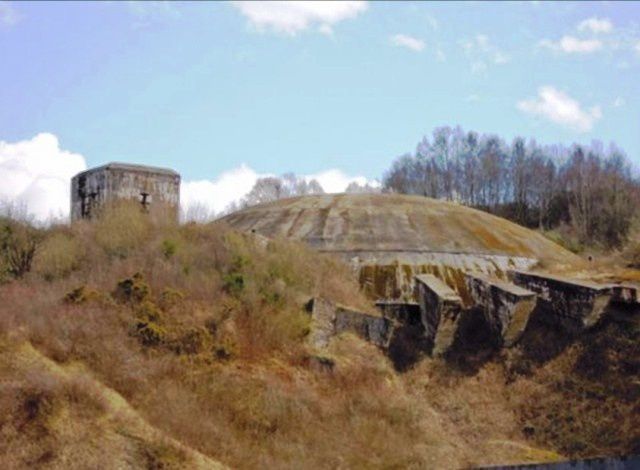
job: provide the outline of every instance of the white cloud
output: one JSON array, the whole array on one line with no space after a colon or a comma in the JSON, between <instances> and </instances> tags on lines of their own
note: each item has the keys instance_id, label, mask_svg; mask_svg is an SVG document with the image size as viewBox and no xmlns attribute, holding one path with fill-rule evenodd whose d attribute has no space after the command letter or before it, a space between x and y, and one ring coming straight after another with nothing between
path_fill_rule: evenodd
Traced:
<instances>
[{"instance_id":1,"label":"white cloud","mask_svg":"<svg viewBox=\"0 0 640 470\"><path fill-rule=\"evenodd\" d=\"M225 211L234 203L239 203L251 190L258 179L275 175L266 173L260 174L247 165L243 164L238 167L223 173L213 180L183 181L181 187L181 205L187 219L208 219ZM303 177L306 181L317 180L325 192L332 193L344 192L348 185L355 182L361 185L368 184L375 187L380 186L377 181L369 180L362 176L350 176L337 169L331 169L314 174L304 175Z\"/></svg>"},{"instance_id":2,"label":"white cloud","mask_svg":"<svg viewBox=\"0 0 640 470\"><path fill-rule=\"evenodd\" d=\"M37 221L44 222L52 218L68 218L70 207L70 182L72 177L87 168L85 159L82 155L61 149L57 137L49 133L41 133L31 139L12 143L0 141L0 202L24 207ZM243 164L210 180L183 180L181 186L181 204L184 212L188 213L190 208L206 213L204 218L224 212L233 202L238 202L251 190L257 179L274 175L266 173L258 173L247 165ZM344 192L348 185L355 182L363 186L367 184L379 188L379 183L361 176L350 176L338 169L330 169L319 173L302 176L308 181L316 179L327 193Z\"/></svg>"},{"instance_id":3,"label":"white cloud","mask_svg":"<svg viewBox=\"0 0 640 470\"><path fill-rule=\"evenodd\" d=\"M424 41L414 37L402 34L396 34L388 38L393 45L406 48L412 50L416 52L420 52L424 49L425 45Z\"/></svg>"},{"instance_id":4,"label":"white cloud","mask_svg":"<svg viewBox=\"0 0 640 470\"><path fill-rule=\"evenodd\" d=\"M516 104L518 109L530 115L543 117L555 123L579 132L587 132L591 130L596 122L602 117L601 107L595 106L585 110L580 103L561 91L551 86L544 86L539 88L537 98L533 98L520 101Z\"/></svg>"},{"instance_id":5,"label":"white cloud","mask_svg":"<svg viewBox=\"0 0 640 470\"><path fill-rule=\"evenodd\" d=\"M498 65L506 64L510 61L510 57L491 42L489 36L482 34L478 34L474 38L460 42L460 44L471 61L470 65L472 73L478 73L485 72L488 67L487 63L492 63Z\"/></svg>"},{"instance_id":6,"label":"white cloud","mask_svg":"<svg viewBox=\"0 0 640 470\"><path fill-rule=\"evenodd\" d=\"M324 35L329 36L333 36L334 32L332 27L328 24L323 24L318 27L318 32L319 32Z\"/></svg>"},{"instance_id":7,"label":"white cloud","mask_svg":"<svg viewBox=\"0 0 640 470\"><path fill-rule=\"evenodd\" d=\"M589 31L596 34L601 33L609 33L613 30L613 26L612 22L608 19L604 18L591 17L580 22L576 28L580 31Z\"/></svg>"},{"instance_id":8,"label":"white cloud","mask_svg":"<svg viewBox=\"0 0 640 470\"><path fill-rule=\"evenodd\" d=\"M8 2L0 1L0 25L11 26L15 24L19 21L20 17L14 7Z\"/></svg>"},{"instance_id":9,"label":"white cloud","mask_svg":"<svg viewBox=\"0 0 640 470\"><path fill-rule=\"evenodd\" d=\"M622 97L618 97L613 101L612 105L614 108L618 108L624 106L626 102Z\"/></svg>"},{"instance_id":10,"label":"white cloud","mask_svg":"<svg viewBox=\"0 0 640 470\"><path fill-rule=\"evenodd\" d=\"M638 41L635 45L635 47L634 48L637 53L640 53L640 41Z\"/></svg>"},{"instance_id":11,"label":"white cloud","mask_svg":"<svg viewBox=\"0 0 640 470\"><path fill-rule=\"evenodd\" d=\"M188 211L191 206L201 206L206 208L209 212L218 213L222 212L232 203L238 201L251 190L257 179L261 177L272 176L268 174L260 174L255 171L243 163L242 165L238 167L223 173L216 178L212 180L183 181L181 185L181 204L184 210Z\"/></svg>"},{"instance_id":12,"label":"white cloud","mask_svg":"<svg viewBox=\"0 0 640 470\"><path fill-rule=\"evenodd\" d=\"M557 52L586 54L599 51L603 48L603 44L600 40L594 39L580 39L573 36L564 35L560 40L556 42L546 39L539 41L539 46L547 48Z\"/></svg>"},{"instance_id":13,"label":"white cloud","mask_svg":"<svg viewBox=\"0 0 640 470\"><path fill-rule=\"evenodd\" d=\"M32 214L37 220L44 221L52 217L65 217L69 215L70 197L70 180L72 176L86 169L86 164L84 156L60 149L57 137L49 133L41 133L31 139L12 143L0 141L0 200L25 206L28 212Z\"/></svg>"},{"instance_id":14,"label":"white cloud","mask_svg":"<svg viewBox=\"0 0 640 470\"><path fill-rule=\"evenodd\" d=\"M261 32L268 31L285 34L293 36L315 26L324 34L331 34L334 25L344 20L352 18L365 11L368 7L367 2L363 1L346 1L336 2L314 1L233 1L232 5L239 10L256 30Z\"/></svg>"},{"instance_id":15,"label":"white cloud","mask_svg":"<svg viewBox=\"0 0 640 470\"><path fill-rule=\"evenodd\" d=\"M340 170L336 169L332 169L313 174L303 176L308 181L315 179L322 187L325 192L330 193L339 193L344 192L349 184L354 183L354 182L362 186L367 185L378 187L380 186L379 182L373 180L369 180L363 176L349 176Z\"/></svg>"}]
</instances>

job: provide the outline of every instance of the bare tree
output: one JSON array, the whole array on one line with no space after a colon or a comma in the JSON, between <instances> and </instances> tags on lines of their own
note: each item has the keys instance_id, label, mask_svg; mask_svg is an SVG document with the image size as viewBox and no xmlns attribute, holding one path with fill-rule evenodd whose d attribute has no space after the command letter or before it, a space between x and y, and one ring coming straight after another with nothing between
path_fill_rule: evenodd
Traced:
<instances>
[{"instance_id":1,"label":"bare tree","mask_svg":"<svg viewBox=\"0 0 640 470\"><path fill-rule=\"evenodd\" d=\"M603 144L595 140L590 147L575 146L570 149L560 145L540 146L534 141L525 142L524 138L516 137L510 146L496 135L479 135L473 132L466 133L460 128L441 127L434 130L431 139L425 136L418 144L414 154L406 154L395 160L383 177L383 188L388 191L454 200L508 217L523 225L549 229L566 222L570 224L581 241L616 245L623 242L629 229L634 205L639 202L640 184L634 177L622 151L613 145L606 154Z\"/></svg>"}]
</instances>

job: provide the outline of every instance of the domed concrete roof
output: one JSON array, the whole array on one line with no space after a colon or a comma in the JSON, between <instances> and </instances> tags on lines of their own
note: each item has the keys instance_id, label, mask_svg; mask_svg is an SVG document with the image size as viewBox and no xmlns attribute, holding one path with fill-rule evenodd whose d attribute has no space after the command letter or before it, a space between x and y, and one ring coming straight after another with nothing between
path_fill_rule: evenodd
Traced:
<instances>
[{"instance_id":1,"label":"domed concrete roof","mask_svg":"<svg viewBox=\"0 0 640 470\"><path fill-rule=\"evenodd\" d=\"M415 253L437 253L511 256L529 258L547 262L569 263L578 261L578 257L538 233L496 216L454 203L417 196L390 194L333 194L296 197L250 207L231 214L222 219L232 226L241 230L254 232L270 238L281 237L304 241L313 247L321 250L356 254L360 252Z\"/></svg>"}]
</instances>

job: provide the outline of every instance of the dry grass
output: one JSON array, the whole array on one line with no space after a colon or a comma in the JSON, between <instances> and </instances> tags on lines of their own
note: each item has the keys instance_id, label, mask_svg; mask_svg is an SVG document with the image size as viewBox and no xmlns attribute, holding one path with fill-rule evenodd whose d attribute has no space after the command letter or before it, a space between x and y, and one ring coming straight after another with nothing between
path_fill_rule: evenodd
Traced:
<instances>
[{"instance_id":1,"label":"dry grass","mask_svg":"<svg viewBox=\"0 0 640 470\"><path fill-rule=\"evenodd\" d=\"M617 332L601 334L592 352L585 343L552 360L540 362L514 352L491 359L475 373L463 372L440 361L425 360L405 374L398 374L380 350L352 336L343 334L325 353L326 368L315 366L305 342L309 324L301 305L311 295L321 295L337 303L371 308L347 267L300 245L281 241L268 242L232 231L222 224L175 226L140 218L127 238L105 239L131 222L126 214L46 231L35 270L22 279L0 285L0 468L43 466L62 468L81 460L91 467L114 468L123 462L139 468L183 468L212 465L215 460L235 468L458 468L481 464L554 460L561 454L572 456L632 451L638 422L637 378L624 386L630 357L637 361L637 336L614 342ZM585 372L596 362L604 366L609 387ZM614 441L600 436L606 426L628 434ZM605 401L610 417L600 419L596 411L600 398ZM550 413L579 424L560 426L547 418ZM584 439L588 446L576 448L575 441ZM594 351L607 352L603 363Z\"/></svg>"}]
</instances>

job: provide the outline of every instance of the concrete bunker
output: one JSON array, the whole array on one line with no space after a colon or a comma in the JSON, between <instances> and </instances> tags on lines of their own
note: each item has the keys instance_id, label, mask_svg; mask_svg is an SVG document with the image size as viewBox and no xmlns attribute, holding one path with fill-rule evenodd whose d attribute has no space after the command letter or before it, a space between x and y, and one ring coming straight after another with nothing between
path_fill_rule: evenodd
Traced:
<instances>
[{"instance_id":1,"label":"concrete bunker","mask_svg":"<svg viewBox=\"0 0 640 470\"><path fill-rule=\"evenodd\" d=\"M582 263L581 259L537 233L501 218L451 202L422 197L393 194L335 194L305 196L281 200L250 207L230 214L221 219L236 229L272 238L284 238L302 241L317 250L341 257L354 268L364 290L375 300L415 301L415 275L433 274L455 290L465 301L469 300L465 277L466 272L475 272L506 280L508 270L530 270L542 262L547 265L564 264L569 265Z\"/></svg>"},{"instance_id":2,"label":"concrete bunker","mask_svg":"<svg viewBox=\"0 0 640 470\"><path fill-rule=\"evenodd\" d=\"M391 194L339 194L306 196L276 201L247 208L224 217L223 221L237 229L269 238L285 238L302 241L319 251L340 257L352 266L364 291L375 301L383 316L391 321L391 348L399 332L415 331L432 346L432 354L443 355L458 340L460 319L483 319L498 344L509 347L517 343L534 312L542 309L550 319L570 319L572 324L584 328L596 324L612 301L638 306L638 290L636 286L620 285L597 285L569 279L560 282L555 276L531 272L543 268L548 272L559 272L566 268L579 269L586 266L586 262L538 233L496 216L454 203L422 197Z\"/></svg>"},{"instance_id":3,"label":"concrete bunker","mask_svg":"<svg viewBox=\"0 0 640 470\"><path fill-rule=\"evenodd\" d=\"M122 163L111 163L87 170L74 176L71 181L71 220L90 219L96 216L105 207L118 201L133 201L139 204L142 210L146 212L162 211L177 221L179 211L180 175L173 170L146 166Z\"/></svg>"}]
</instances>

